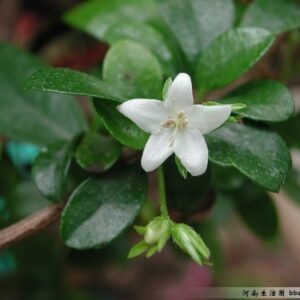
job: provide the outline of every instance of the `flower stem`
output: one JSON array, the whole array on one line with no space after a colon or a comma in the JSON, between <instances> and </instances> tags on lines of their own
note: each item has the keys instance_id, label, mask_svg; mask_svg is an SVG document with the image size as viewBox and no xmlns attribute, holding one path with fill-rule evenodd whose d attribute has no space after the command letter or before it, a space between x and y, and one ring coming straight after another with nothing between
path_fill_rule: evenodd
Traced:
<instances>
[{"instance_id":1,"label":"flower stem","mask_svg":"<svg viewBox=\"0 0 300 300\"><path fill-rule=\"evenodd\" d=\"M164 167L160 166L157 171L158 181L159 191L159 195L160 207L161 215L165 217L169 217L167 206L167 201L166 197L165 184L163 168Z\"/></svg>"}]
</instances>

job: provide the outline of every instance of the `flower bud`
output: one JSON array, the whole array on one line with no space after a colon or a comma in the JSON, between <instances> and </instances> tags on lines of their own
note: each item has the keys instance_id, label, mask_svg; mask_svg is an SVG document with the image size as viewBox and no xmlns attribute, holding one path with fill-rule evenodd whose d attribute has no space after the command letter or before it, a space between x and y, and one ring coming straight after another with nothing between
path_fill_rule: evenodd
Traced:
<instances>
[{"instance_id":1,"label":"flower bud","mask_svg":"<svg viewBox=\"0 0 300 300\"><path fill-rule=\"evenodd\" d=\"M186 253L196 262L201 265L209 260L210 254L209 250L199 235L189 226L185 224L175 224L172 228L172 237L174 242L180 247L182 251Z\"/></svg>"},{"instance_id":2,"label":"flower bud","mask_svg":"<svg viewBox=\"0 0 300 300\"><path fill-rule=\"evenodd\" d=\"M158 217L154 219L147 225L146 230L146 232L144 238L145 242L150 245L159 244L159 250L161 250L169 238L170 236L170 222L167 218L163 217Z\"/></svg>"}]
</instances>

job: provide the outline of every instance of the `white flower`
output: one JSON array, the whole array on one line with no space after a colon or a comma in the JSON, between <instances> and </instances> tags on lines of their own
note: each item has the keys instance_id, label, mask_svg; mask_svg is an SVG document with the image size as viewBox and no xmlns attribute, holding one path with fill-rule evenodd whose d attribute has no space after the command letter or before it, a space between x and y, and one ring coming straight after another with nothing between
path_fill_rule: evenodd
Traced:
<instances>
[{"instance_id":1,"label":"white flower","mask_svg":"<svg viewBox=\"0 0 300 300\"><path fill-rule=\"evenodd\" d=\"M165 101L146 99L133 99L125 102L118 107L119 111L138 125L143 130L151 134L144 150L141 163L144 170L148 172L152 171L160 165L174 152L185 167L194 177L202 174L206 171L208 162L208 150L205 140L203 136L219 127L227 120L231 112L231 105L217 105L209 106L193 104L193 95L191 79L189 75L181 72L175 79L168 90Z\"/></svg>"}]
</instances>

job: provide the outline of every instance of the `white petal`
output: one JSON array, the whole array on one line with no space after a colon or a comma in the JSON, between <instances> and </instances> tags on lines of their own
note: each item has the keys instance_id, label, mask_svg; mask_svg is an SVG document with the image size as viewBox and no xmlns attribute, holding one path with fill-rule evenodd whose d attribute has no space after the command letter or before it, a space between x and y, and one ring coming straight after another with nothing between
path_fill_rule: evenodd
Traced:
<instances>
[{"instance_id":1,"label":"white petal","mask_svg":"<svg viewBox=\"0 0 300 300\"><path fill-rule=\"evenodd\" d=\"M193 95L192 84L191 79L189 75L185 73L181 73L177 75L177 76L174 80L168 91L166 99L164 102L167 109L169 111L174 114L175 113L179 111L183 110L187 107L193 105Z\"/></svg>"},{"instance_id":2,"label":"white petal","mask_svg":"<svg viewBox=\"0 0 300 300\"><path fill-rule=\"evenodd\" d=\"M173 152L171 140L173 136L173 130L169 129L165 129L159 134L151 135L145 146L141 162L143 169L147 172L153 171L155 169L165 161Z\"/></svg>"},{"instance_id":3,"label":"white petal","mask_svg":"<svg viewBox=\"0 0 300 300\"><path fill-rule=\"evenodd\" d=\"M208 161L208 149L205 141L203 136L197 129L193 128L187 128L182 130L178 130L176 134L174 146L174 151L177 156L185 167L193 176L197 176L201 175L206 172Z\"/></svg>"},{"instance_id":4,"label":"white petal","mask_svg":"<svg viewBox=\"0 0 300 300\"><path fill-rule=\"evenodd\" d=\"M141 99L134 99L125 102L118 106L118 110L123 114L130 119L135 123L143 130L147 132L154 133L158 133L161 129L160 123L168 119L169 118L165 108L163 102L159 100Z\"/></svg>"},{"instance_id":5,"label":"white petal","mask_svg":"<svg viewBox=\"0 0 300 300\"><path fill-rule=\"evenodd\" d=\"M193 105L185 110L185 114L188 121L189 126L195 127L200 130L202 134L208 133L216 129L222 125L226 121L230 115L232 109L230 105L214 105L210 106L202 105Z\"/></svg>"}]
</instances>

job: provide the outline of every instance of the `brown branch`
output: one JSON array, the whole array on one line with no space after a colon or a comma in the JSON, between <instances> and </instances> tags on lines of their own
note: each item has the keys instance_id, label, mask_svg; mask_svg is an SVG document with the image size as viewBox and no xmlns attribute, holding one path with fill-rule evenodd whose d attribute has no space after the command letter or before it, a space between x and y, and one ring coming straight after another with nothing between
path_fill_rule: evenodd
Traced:
<instances>
[{"instance_id":1,"label":"brown branch","mask_svg":"<svg viewBox=\"0 0 300 300\"><path fill-rule=\"evenodd\" d=\"M0 231L0 250L6 248L19 241L40 231L57 220L61 213L63 205L61 204L56 204L51 206L50 206L43 209L14 224Z\"/></svg>"}]
</instances>

